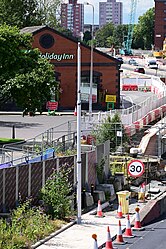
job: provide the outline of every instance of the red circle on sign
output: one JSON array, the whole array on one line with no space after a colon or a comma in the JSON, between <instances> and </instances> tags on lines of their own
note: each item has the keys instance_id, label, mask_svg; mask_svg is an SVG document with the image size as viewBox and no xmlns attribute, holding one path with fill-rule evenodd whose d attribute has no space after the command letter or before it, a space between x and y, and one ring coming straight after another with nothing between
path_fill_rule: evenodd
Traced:
<instances>
[{"instance_id":1,"label":"red circle on sign","mask_svg":"<svg viewBox=\"0 0 166 249\"><path fill-rule=\"evenodd\" d=\"M145 166L142 161L138 160L132 160L128 165L128 171L129 175L133 177L137 177L141 176L144 172L145 170Z\"/></svg>"}]
</instances>

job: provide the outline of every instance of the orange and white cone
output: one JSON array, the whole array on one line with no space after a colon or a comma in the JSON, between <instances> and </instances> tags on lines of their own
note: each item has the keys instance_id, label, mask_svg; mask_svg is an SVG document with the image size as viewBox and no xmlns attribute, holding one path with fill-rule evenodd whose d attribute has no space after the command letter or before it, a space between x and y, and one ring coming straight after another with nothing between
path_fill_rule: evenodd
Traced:
<instances>
[{"instance_id":1,"label":"orange and white cone","mask_svg":"<svg viewBox=\"0 0 166 249\"><path fill-rule=\"evenodd\" d=\"M99 199L98 201L97 214L96 216L99 217L104 217L102 211L101 201Z\"/></svg>"},{"instance_id":2,"label":"orange and white cone","mask_svg":"<svg viewBox=\"0 0 166 249\"><path fill-rule=\"evenodd\" d=\"M94 241L93 249L98 249L97 239L97 235L96 234L92 234L92 239L93 237Z\"/></svg>"},{"instance_id":3,"label":"orange and white cone","mask_svg":"<svg viewBox=\"0 0 166 249\"><path fill-rule=\"evenodd\" d=\"M125 232L123 236L125 239L125 237L129 238L133 238L134 236L132 233L130 221L129 215L127 216L126 227Z\"/></svg>"},{"instance_id":4,"label":"orange and white cone","mask_svg":"<svg viewBox=\"0 0 166 249\"><path fill-rule=\"evenodd\" d=\"M138 202L145 202L145 184L143 184L145 183L141 184L139 193L138 194L138 198L139 196L138 200L139 198Z\"/></svg>"},{"instance_id":5,"label":"orange and white cone","mask_svg":"<svg viewBox=\"0 0 166 249\"><path fill-rule=\"evenodd\" d=\"M140 218L139 211L140 210L139 207L136 207L135 210L136 211L135 216L135 221L134 225L133 230L137 230L140 231L145 229L145 228L141 226Z\"/></svg>"},{"instance_id":6,"label":"orange and white cone","mask_svg":"<svg viewBox=\"0 0 166 249\"><path fill-rule=\"evenodd\" d=\"M77 108L75 106L74 115L75 116L77 116Z\"/></svg>"},{"instance_id":7,"label":"orange and white cone","mask_svg":"<svg viewBox=\"0 0 166 249\"><path fill-rule=\"evenodd\" d=\"M121 203L120 201L117 212L117 216L116 217L120 219L122 218L126 218L123 216Z\"/></svg>"},{"instance_id":8,"label":"orange and white cone","mask_svg":"<svg viewBox=\"0 0 166 249\"><path fill-rule=\"evenodd\" d=\"M117 244L125 244L128 243L123 240L121 225L121 221L119 219L119 224L117 233L116 240L114 243Z\"/></svg>"},{"instance_id":9,"label":"orange and white cone","mask_svg":"<svg viewBox=\"0 0 166 249\"><path fill-rule=\"evenodd\" d=\"M107 239L105 249L113 249L112 240L109 227L108 225L107 230Z\"/></svg>"}]
</instances>

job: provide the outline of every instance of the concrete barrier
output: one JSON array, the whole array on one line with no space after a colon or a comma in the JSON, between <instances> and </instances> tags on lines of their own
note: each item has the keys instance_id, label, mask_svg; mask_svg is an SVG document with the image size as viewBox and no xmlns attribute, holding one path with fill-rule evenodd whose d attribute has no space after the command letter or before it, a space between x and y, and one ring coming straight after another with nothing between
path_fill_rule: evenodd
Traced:
<instances>
[{"instance_id":1,"label":"concrete barrier","mask_svg":"<svg viewBox=\"0 0 166 249\"><path fill-rule=\"evenodd\" d=\"M153 221L157 218L159 218L162 214L166 213L166 192L164 192L156 199L150 200L146 206L141 210L140 214L141 220L141 224L144 225L145 225Z\"/></svg>"}]
</instances>

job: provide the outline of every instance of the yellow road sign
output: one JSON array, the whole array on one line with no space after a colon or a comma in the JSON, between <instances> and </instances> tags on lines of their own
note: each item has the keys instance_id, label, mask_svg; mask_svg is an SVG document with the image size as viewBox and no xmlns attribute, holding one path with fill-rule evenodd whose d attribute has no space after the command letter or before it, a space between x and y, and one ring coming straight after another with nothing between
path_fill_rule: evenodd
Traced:
<instances>
[{"instance_id":1,"label":"yellow road sign","mask_svg":"<svg viewBox=\"0 0 166 249\"><path fill-rule=\"evenodd\" d=\"M106 97L105 101L107 102L111 102L116 103L116 95L106 95Z\"/></svg>"}]
</instances>

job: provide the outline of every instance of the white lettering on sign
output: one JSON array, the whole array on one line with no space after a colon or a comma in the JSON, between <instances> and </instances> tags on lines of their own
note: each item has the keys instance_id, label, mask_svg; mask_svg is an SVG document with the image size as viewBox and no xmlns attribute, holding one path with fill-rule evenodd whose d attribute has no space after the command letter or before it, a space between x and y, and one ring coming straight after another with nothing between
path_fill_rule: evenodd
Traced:
<instances>
[{"instance_id":1,"label":"white lettering on sign","mask_svg":"<svg viewBox=\"0 0 166 249\"><path fill-rule=\"evenodd\" d=\"M74 59L74 55L72 54L64 54L66 53L60 54L50 53L46 53L44 54L40 54L40 57L43 58L51 60L55 60L59 61L64 60L73 60Z\"/></svg>"}]
</instances>

